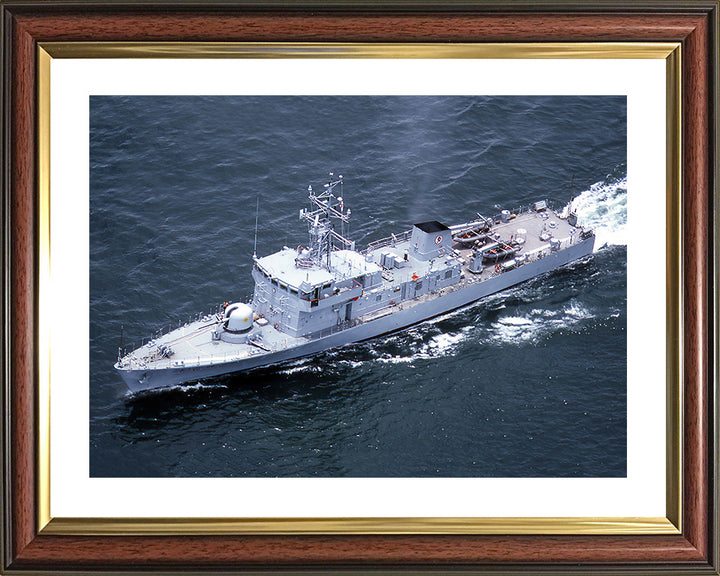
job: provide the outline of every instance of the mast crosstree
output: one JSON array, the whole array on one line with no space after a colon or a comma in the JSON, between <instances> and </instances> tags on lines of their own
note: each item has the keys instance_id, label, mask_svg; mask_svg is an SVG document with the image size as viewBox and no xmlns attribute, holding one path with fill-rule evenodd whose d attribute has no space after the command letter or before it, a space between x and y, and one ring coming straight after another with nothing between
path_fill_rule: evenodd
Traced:
<instances>
[{"instance_id":1,"label":"mast crosstree","mask_svg":"<svg viewBox=\"0 0 720 576\"><path fill-rule=\"evenodd\" d=\"M331 253L336 247L342 246L338 249L354 249L354 243L336 231L334 221L338 220L342 223L349 223L351 213L350 209L344 210L344 202L341 195L336 196L334 192L338 184L342 195L342 188L343 178L341 174L335 180L334 175L331 171L329 181L325 184L322 192L318 195L313 191L312 186L308 186L308 195L311 205L310 209L301 209L299 215L300 219L308 223L310 241L309 249L301 254L296 261L297 265L301 267L317 266L331 270Z\"/></svg>"}]
</instances>

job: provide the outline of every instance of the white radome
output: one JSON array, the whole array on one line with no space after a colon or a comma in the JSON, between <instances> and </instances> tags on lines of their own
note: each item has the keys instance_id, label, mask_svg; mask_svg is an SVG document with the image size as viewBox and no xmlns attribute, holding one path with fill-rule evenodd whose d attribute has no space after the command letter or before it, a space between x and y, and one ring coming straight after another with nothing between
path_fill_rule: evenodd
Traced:
<instances>
[{"instance_id":1,"label":"white radome","mask_svg":"<svg viewBox=\"0 0 720 576\"><path fill-rule=\"evenodd\" d=\"M233 332L245 331L251 328L253 324L253 310L249 305L242 303L233 303L228 306L225 312L225 315L228 320L227 329Z\"/></svg>"}]
</instances>

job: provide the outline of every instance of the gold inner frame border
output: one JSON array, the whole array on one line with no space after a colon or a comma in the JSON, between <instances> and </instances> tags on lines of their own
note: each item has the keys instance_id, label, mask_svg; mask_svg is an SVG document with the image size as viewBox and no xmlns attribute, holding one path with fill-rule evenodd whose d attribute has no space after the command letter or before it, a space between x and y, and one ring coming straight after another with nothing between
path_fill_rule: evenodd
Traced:
<instances>
[{"instance_id":1,"label":"gold inner frame border","mask_svg":"<svg viewBox=\"0 0 720 576\"><path fill-rule=\"evenodd\" d=\"M38 307L38 369L37 521L39 533L58 535L197 535L396 534L412 535L445 534L565 534L598 535L679 534L682 529L682 344L681 332L683 312L680 302L682 270L681 205L682 198L681 145L682 124L681 105L681 45L677 43L514 43L476 44L284 43L180 42L138 43L132 42L50 42L38 44L37 63L38 148L36 163L38 174ZM55 58L377 58L610 59L664 59L666 63L666 291L666 517L480 517L276 518L52 518L50 511L50 328L47 312L51 254L50 237L50 83L51 61Z\"/></svg>"}]
</instances>

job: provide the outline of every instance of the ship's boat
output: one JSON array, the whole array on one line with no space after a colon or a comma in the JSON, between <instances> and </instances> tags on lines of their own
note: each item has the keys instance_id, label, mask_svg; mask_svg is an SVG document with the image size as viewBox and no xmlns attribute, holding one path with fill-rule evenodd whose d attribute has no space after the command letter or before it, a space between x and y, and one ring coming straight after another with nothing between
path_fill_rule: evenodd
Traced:
<instances>
[{"instance_id":1,"label":"ship's boat","mask_svg":"<svg viewBox=\"0 0 720 576\"><path fill-rule=\"evenodd\" d=\"M482 250L483 262L487 264L494 264L512 257L520 250L520 246L517 244L510 244L502 242L496 242L498 243L493 243L486 249Z\"/></svg>"},{"instance_id":2,"label":"ship's boat","mask_svg":"<svg viewBox=\"0 0 720 576\"><path fill-rule=\"evenodd\" d=\"M490 224L483 220L479 222L471 223L465 227L457 230L454 230L452 236L454 242L462 246L468 247L480 243L484 243L490 240L490 236L488 233L490 229ZM481 219L482 217L478 214Z\"/></svg>"},{"instance_id":3,"label":"ship's boat","mask_svg":"<svg viewBox=\"0 0 720 576\"><path fill-rule=\"evenodd\" d=\"M482 298L593 253L595 234L582 228L572 212L552 209L547 201L540 201L528 207L488 217L480 215L467 222L450 226L433 219L417 223L411 229L373 242L360 251L342 230L351 217L342 196L343 178L332 175L319 194L308 187L309 208L300 210L298 217L308 225L309 237L307 245L284 249L262 257L253 254L254 293L251 302L232 302L128 351L121 345L115 367L132 392L154 389L283 362L396 331L474 302Z\"/></svg>"}]
</instances>

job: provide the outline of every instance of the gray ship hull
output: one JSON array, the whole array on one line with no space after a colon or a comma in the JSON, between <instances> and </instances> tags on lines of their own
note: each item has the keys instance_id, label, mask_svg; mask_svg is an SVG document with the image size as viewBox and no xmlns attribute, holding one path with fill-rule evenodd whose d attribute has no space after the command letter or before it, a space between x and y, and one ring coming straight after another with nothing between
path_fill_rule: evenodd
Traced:
<instances>
[{"instance_id":1,"label":"gray ship hull","mask_svg":"<svg viewBox=\"0 0 720 576\"><path fill-rule=\"evenodd\" d=\"M400 306L382 315L323 337L314 339L290 348L228 362L206 365L140 369L119 369L120 374L132 392L137 392L176 385L205 378L277 364L354 343L374 338L380 335L401 330L434 317L468 305L488 296L553 270L591 254L593 250L595 237L591 236L564 249L482 281L475 282L436 297L404 307Z\"/></svg>"}]
</instances>

